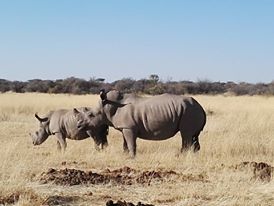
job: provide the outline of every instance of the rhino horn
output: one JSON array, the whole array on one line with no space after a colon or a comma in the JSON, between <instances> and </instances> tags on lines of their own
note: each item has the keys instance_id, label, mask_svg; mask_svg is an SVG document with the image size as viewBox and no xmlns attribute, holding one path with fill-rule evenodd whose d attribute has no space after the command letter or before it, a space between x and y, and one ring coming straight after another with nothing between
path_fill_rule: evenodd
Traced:
<instances>
[{"instance_id":1,"label":"rhino horn","mask_svg":"<svg viewBox=\"0 0 274 206\"><path fill-rule=\"evenodd\" d=\"M106 94L105 89L101 89L100 92L100 97L103 101L107 99L107 98Z\"/></svg>"},{"instance_id":2,"label":"rhino horn","mask_svg":"<svg viewBox=\"0 0 274 206\"><path fill-rule=\"evenodd\" d=\"M48 120L48 117L43 118L39 117L37 113L35 113L35 117L41 122L44 122Z\"/></svg>"}]
</instances>

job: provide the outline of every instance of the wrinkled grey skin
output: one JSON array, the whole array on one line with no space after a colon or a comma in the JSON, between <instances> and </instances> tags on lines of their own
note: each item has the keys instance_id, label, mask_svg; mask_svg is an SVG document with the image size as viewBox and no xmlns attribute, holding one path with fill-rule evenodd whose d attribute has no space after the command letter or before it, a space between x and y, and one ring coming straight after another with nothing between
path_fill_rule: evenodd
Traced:
<instances>
[{"instance_id":1,"label":"wrinkled grey skin","mask_svg":"<svg viewBox=\"0 0 274 206\"><path fill-rule=\"evenodd\" d=\"M57 149L65 151L66 147L67 147L66 138L74 140L81 140L85 139L89 137L93 138L95 143L95 149L99 149L100 144L102 149L107 146L108 142L107 143L108 127L109 126L101 124L100 126L91 128L87 126L78 127L76 118L72 110L60 109L62 110L51 111L45 116L47 117L42 118L35 114L35 118L36 117L40 123L40 127L37 131L32 134L30 133L34 145L39 145L43 143L50 135L55 135L57 138ZM88 116L90 112L93 113L91 108L79 108L80 111L85 113Z\"/></svg>"},{"instance_id":2,"label":"wrinkled grey skin","mask_svg":"<svg viewBox=\"0 0 274 206\"><path fill-rule=\"evenodd\" d=\"M192 149L196 152L200 149L199 139L198 138L206 123L206 113L199 103L193 97L186 97L177 95L165 94L143 99L142 98L137 101L126 102L126 96L115 90L113 90L107 93L103 90L100 94L101 100L99 104L98 110L94 113L93 117L88 118L86 114L78 115L77 117L79 126L90 126L97 127L102 124L107 124L122 132L124 138L127 144L127 147L132 157L136 156L136 141L137 137L148 140L165 140L175 135L179 130L182 138L182 147L181 151Z\"/></svg>"},{"instance_id":3,"label":"wrinkled grey skin","mask_svg":"<svg viewBox=\"0 0 274 206\"><path fill-rule=\"evenodd\" d=\"M90 123L90 119L95 117L95 115L98 111L98 108L97 111L91 110L87 112L88 111L82 111L84 110L78 111L75 107L74 109L74 114L78 121L78 126L81 127L87 127L95 129L97 127L103 123L98 119L97 118L98 122L94 124L91 121ZM123 95L123 99L119 102L122 104L126 104L135 103L137 102L145 99L145 97L141 97L135 94L131 93L132 94L125 94ZM123 148L124 152L128 152L128 148L127 143L123 135Z\"/></svg>"}]
</instances>

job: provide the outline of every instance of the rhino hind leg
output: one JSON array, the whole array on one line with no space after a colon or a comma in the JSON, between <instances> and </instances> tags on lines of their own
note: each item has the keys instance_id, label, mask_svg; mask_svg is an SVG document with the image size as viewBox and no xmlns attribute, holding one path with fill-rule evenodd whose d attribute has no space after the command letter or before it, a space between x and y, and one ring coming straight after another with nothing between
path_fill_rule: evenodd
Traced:
<instances>
[{"instance_id":1,"label":"rhino hind leg","mask_svg":"<svg viewBox=\"0 0 274 206\"><path fill-rule=\"evenodd\" d=\"M200 149L200 145L198 135L199 137L199 134L193 137L193 144L192 142L194 152L198 152Z\"/></svg>"},{"instance_id":2,"label":"rhino hind leg","mask_svg":"<svg viewBox=\"0 0 274 206\"><path fill-rule=\"evenodd\" d=\"M64 150L63 151L65 152L67 145L65 138L63 138L63 137L60 133L56 133L55 135L57 138L57 149L60 151Z\"/></svg>"},{"instance_id":3,"label":"rhino hind leg","mask_svg":"<svg viewBox=\"0 0 274 206\"><path fill-rule=\"evenodd\" d=\"M185 133L184 134L181 130L182 144L181 152L184 152L190 150L193 143L192 137L193 136Z\"/></svg>"},{"instance_id":4,"label":"rhino hind leg","mask_svg":"<svg viewBox=\"0 0 274 206\"><path fill-rule=\"evenodd\" d=\"M198 152L200 149L199 136L200 132L199 132L194 135L192 135L188 133L181 131L179 132L181 132L182 142L182 147L181 152L187 151L189 150L193 150L194 152Z\"/></svg>"}]
</instances>

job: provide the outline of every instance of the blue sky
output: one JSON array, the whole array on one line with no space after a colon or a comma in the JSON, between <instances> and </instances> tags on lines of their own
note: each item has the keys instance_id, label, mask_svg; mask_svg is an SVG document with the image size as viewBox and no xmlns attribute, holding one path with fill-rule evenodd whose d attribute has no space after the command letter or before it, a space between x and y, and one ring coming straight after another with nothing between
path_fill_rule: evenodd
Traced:
<instances>
[{"instance_id":1,"label":"blue sky","mask_svg":"<svg viewBox=\"0 0 274 206\"><path fill-rule=\"evenodd\" d=\"M146 78L151 74L158 74L162 80L199 80L247 82L271 82L274 78L274 0L231 0L227 1L209 0L164 0L108 0L38 0L0 0L0 78L12 80L27 80L36 78L53 80L73 76L88 79L92 77L105 78L107 82L129 77L135 79Z\"/></svg>"}]
</instances>

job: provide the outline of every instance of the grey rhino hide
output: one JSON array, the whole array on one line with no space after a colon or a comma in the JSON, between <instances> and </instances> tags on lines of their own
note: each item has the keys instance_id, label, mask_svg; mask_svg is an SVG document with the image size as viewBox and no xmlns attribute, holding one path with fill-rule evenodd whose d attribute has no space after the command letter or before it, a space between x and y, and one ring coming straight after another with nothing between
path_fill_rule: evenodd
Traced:
<instances>
[{"instance_id":1,"label":"grey rhino hide","mask_svg":"<svg viewBox=\"0 0 274 206\"><path fill-rule=\"evenodd\" d=\"M101 125L97 127L91 127L93 128L86 127L78 128L77 123L77 118L76 120L73 110L61 109L59 110L51 111L45 116L47 117L42 118L35 114L35 117L39 120L40 124L39 130L29 135L31 135L34 145L38 145L43 143L50 135L55 135L57 138L57 143L58 149L66 150L66 138L74 140L82 140L91 137L94 139L95 144L97 149L101 144L102 148L107 145L108 125ZM77 108L82 112L88 112L92 110L92 108Z\"/></svg>"},{"instance_id":2,"label":"grey rhino hide","mask_svg":"<svg viewBox=\"0 0 274 206\"><path fill-rule=\"evenodd\" d=\"M83 128L87 127L92 128L96 128L101 127L105 125L109 125L112 126L112 123L107 121L106 122L104 116L102 113L100 108L100 104L99 107L96 109L88 111L82 111L84 110L79 111L78 109L74 108L74 114L77 120L78 128ZM146 98L145 97L141 97L133 93L131 94L124 94L124 95L117 98L120 98L119 104L123 105L126 104L130 104L134 102L135 103L139 101L141 101ZM128 150L127 144L124 138L123 149L127 152ZM92 122L91 120L92 118Z\"/></svg>"},{"instance_id":3,"label":"grey rhino hide","mask_svg":"<svg viewBox=\"0 0 274 206\"><path fill-rule=\"evenodd\" d=\"M148 140L165 140L175 135L179 130L182 138L182 151L188 150L192 148L197 152L200 148L199 140L198 138L206 123L206 113L202 107L194 98L181 96L179 95L165 94L147 98L140 98L136 101L127 101L127 96L115 90L105 93L103 90L100 95L102 101L100 101L98 110L94 117L89 119L89 125L97 126L101 124L107 124L122 132L122 133L132 157L135 156L136 150L136 139L137 137Z\"/></svg>"}]
</instances>

